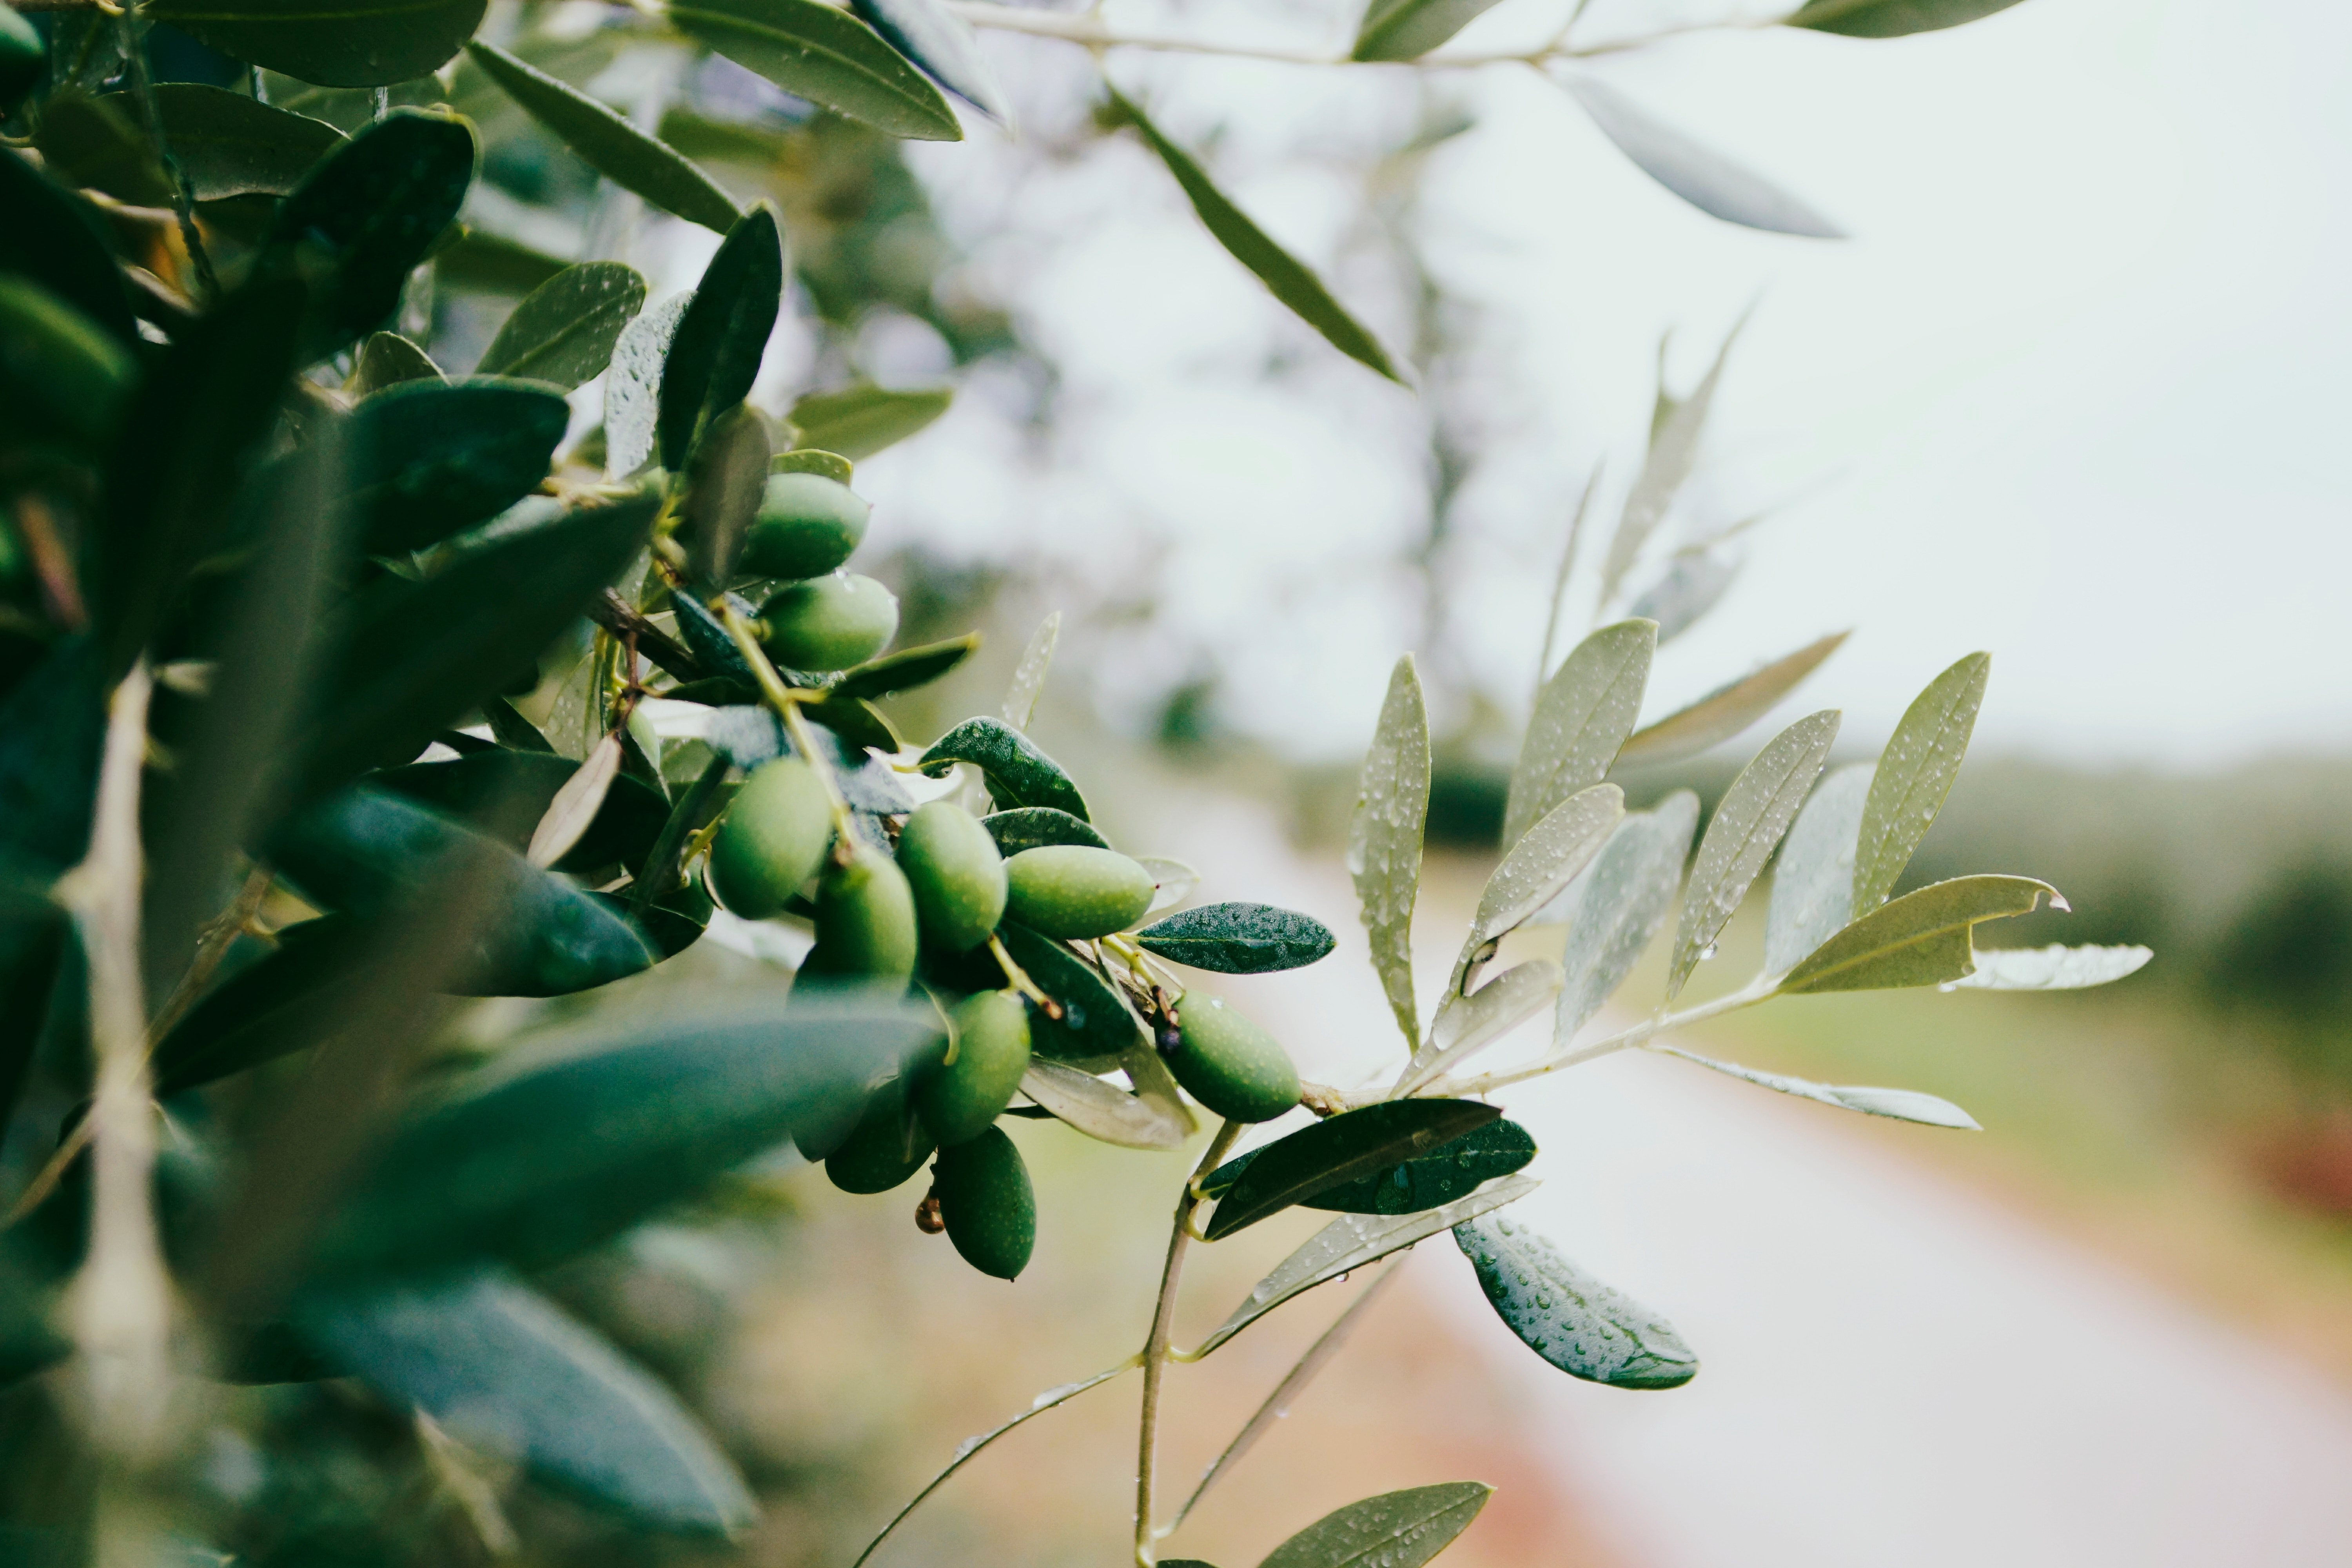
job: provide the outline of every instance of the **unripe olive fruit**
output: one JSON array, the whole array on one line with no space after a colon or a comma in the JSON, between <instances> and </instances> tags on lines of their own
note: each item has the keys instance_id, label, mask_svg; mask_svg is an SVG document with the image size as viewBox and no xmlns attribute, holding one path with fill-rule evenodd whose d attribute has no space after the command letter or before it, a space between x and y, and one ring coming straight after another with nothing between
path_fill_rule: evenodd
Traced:
<instances>
[{"instance_id":1,"label":"unripe olive fruit","mask_svg":"<svg viewBox=\"0 0 2352 1568\"><path fill-rule=\"evenodd\" d=\"M1017 1149L1002 1129L992 1126L971 1140L940 1150L935 1165L935 1186L947 1235L966 1261L986 1275L1011 1280L1027 1265L1034 1248L1035 1220L1034 1188Z\"/></svg>"},{"instance_id":2,"label":"unripe olive fruit","mask_svg":"<svg viewBox=\"0 0 2352 1568\"><path fill-rule=\"evenodd\" d=\"M929 941L955 951L967 951L984 942L1002 918L1007 902L1007 879L1003 859L992 836L967 811L943 799L925 804L910 815L900 832L896 858L913 889L922 932Z\"/></svg>"},{"instance_id":3,"label":"unripe olive fruit","mask_svg":"<svg viewBox=\"0 0 2352 1568\"><path fill-rule=\"evenodd\" d=\"M1180 1084L1207 1109L1229 1120L1252 1122L1272 1120L1297 1105L1300 1096L1299 1079L1286 1050L1272 1036L1219 999L1189 995L1180 1006L1180 1045L1165 1060Z\"/></svg>"},{"instance_id":4,"label":"unripe olive fruit","mask_svg":"<svg viewBox=\"0 0 2352 1568\"><path fill-rule=\"evenodd\" d=\"M0 276L0 424L42 434L63 436L91 447L104 445L137 382L137 363L120 342L77 308L29 279Z\"/></svg>"},{"instance_id":5,"label":"unripe olive fruit","mask_svg":"<svg viewBox=\"0 0 2352 1568\"><path fill-rule=\"evenodd\" d=\"M733 915L754 920L773 916L815 874L832 838L832 807L822 780L806 762L789 757L771 761L753 770L735 796L710 846L709 878L714 895Z\"/></svg>"},{"instance_id":6,"label":"unripe olive fruit","mask_svg":"<svg viewBox=\"0 0 2352 1568\"><path fill-rule=\"evenodd\" d=\"M1044 935L1069 939L1094 939L1125 929L1147 912L1156 889L1151 875L1136 861L1113 850L1074 845L1053 845L1022 851L1006 861L1009 915Z\"/></svg>"},{"instance_id":7,"label":"unripe olive fruit","mask_svg":"<svg viewBox=\"0 0 2352 1568\"><path fill-rule=\"evenodd\" d=\"M1026 1004L1010 989L982 992L967 998L952 1011L955 1058L944 1067L933 1067L917 1084L914 1102L927 1128L943 1148L962 1143L990 1129L1012 1100L1030 1062L1031 1044Z\"/></svg>"},{"instance_id":8,"label":"unripe olive fruit","mask_svg":"<svg viewBox=\"0 0 2352 1568\"><path fill-rule=\"evenodd\" d=\"M911 892L905 876L887 855L868 845L858 845L848 865L828 864L820 879L815 900L817 942L801 967L802 975L861 980L903 987L911 975L917 953L917 928Z\"/></svg>"},{"instance_id":9,"label":"unripe olive fruit","mask_svg":"<svg viewBox=\"0 0 2352 1568\"><path fill-rule=\"evenodd\" d=\"M26 96L37 86L46 71L47 50L40 34L11 6L0 11L0 116L12 115Z\"/></svg>"},{"instance_id":10,"label":"unripe olive fruit","mask_svg":"<svg viewBox=\"0 0 2352 1568\"><path fill-rule=\"evenodd\" d=\"M871 658L892 640L898 625L897 598L878 582L862 575L836 572L807 581L793 583L773 595L761 609L765 650L781 665L801 671L827 672L847 668Z\"/></svg>"},{"instance_id":11,"label":"unripe olive fruit","mask_svg":"<svg viewBox=\"0 0 2352 1568\"><path fill-rule=\"evenodd\" d=\"M894 1190L916 1173L933 1152L935 1142L919 1118L908 1117L897 1095L886 1092L877 1096L849 1137L824 1159L827 1178L841 1190L864 1195Z\"/></svg>"},{"instance_id":12,"label":"unripe olive fruit","mask_svg":"<svg viewBox=\"0 0 2352 1568\"><path fill-rule=\"evenodd\" d=\"M766 578L806 579L823 576L842 565L863 539L869 520L870 505L842 482L817 473L793 472L771 475L766 481L762 502L746 533L739 564L744 574Z\"/></svg>"}]
</instances>

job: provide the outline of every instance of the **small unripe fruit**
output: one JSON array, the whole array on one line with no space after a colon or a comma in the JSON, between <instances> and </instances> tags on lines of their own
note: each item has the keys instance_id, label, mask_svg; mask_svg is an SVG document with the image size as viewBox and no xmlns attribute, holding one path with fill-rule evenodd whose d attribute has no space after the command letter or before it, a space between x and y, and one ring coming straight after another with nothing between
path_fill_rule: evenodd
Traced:
<instances>
[{"instance_id":1,"label":"small unripe fruit","mask_svg":"<svg viewBox=\"0 0 2352 1568\"><path fill-rule=\"evenodd\" d=\"M710 847L709 878L714 895L731 913L745 919L763 919L776 914L817 870L832 838L832 808L822 781L809 764L796 758L780 758L761 765L751 773L730 805Z\"/></svg>"},{"instance_id":2,"label":"small unripe fruit","mask_svg":"<svg viewBox=\"0 0 2352 1568\"><path fill-rule=\"evenodd\" d=\"M935 1169L935 1185L947 1234L964 1260L986 1275L1011 1280L1027 1265L1034 1248L1035 1224L1034 1192L1017 1148L1002 1130L992 1126L973 1139L940 1151Z\"/></svg>"},{"instance_id":3,"label":"small unripe fruit","mask_svg":"<svg viewBox=\"0 0 2352 1568\"><path fill-rule=\"evenodd\" d=\"M1115 851L1076 845L1055 845L1024 850L1006 861L1009 915L1041 934L1066 939L1091 939L1124 930L1147 912L1156 890L1151 875L1138 862Z\"/></svg>"},{"instance_id":4,"label":"small unripe fruit","mask_svg":"<svg viewBox=\"0 0 2352 1568\"><path fill-rule=\"evenodd\" d=\"M139 378L136 362L119 342L73 305L29 279L0 276L0 422L17 431L63 437L95 448L109 440Z\"/></svg>"},{"instance_id":5,"label":"small unripe fruit","mask_svg":"<svg viewBox=\"0 0 2352 1568\"><path fill-rule=\"evenodd\" d=\"M0 11L0 117L14 113L27 95L39 84L47 69L47 49L39 32L10 6Z\"/></svg>"},{"instance_id":6,"label":"small unripe fruit","mask_svg":"<svg viewBox=\"0 0 2352 1568\"><path fill-rule=\"evenodd\" d=\"M1177 1081L1207 1109L1229 1120L1250 1122L1270 1121L1297 1105L1300 1096L1299 1079L1286 1050L1273 1037L1220 999L1188 996L1180 1007L1180 1047L1165 1058Z\"/></svg>"},{"instance_id":7,"label":"small unripe fruit","mask_svg":"<svg viewBox=\"0 0 2352 1568\"><path fill-rule=\"evenodd\" d=\"M816 943L802 964L801 975L865 981L903 988L911 975L917 953L917 931L912 896L906 879L890 858L870 846L858 845L848 866L828 865L820 879L816 900Z\"/></svg>"},{"instance_id":8,"label":"small unripe fruit","mask_svg":"<svg viewBox=\"0 0 2352 1568\"><path fill-rule=\"evenodd\" d=\"M847 668L873 658L893 639L898 625L897 598L878 582L863 575L837 573L791 584L772 595L761 609L765 649L779 664L797 671L827 672Z\"/></svg>"},{"instance_id":9,"label":"small unripe fruit","mask_svg":"<svg viewBox=\"0 0 2352 1568\"><path fill-rule=\"evenodd\" d=\"M912 812L899 833L897 859L911 886L923 934L931 942L954 951L967 951L984 942L1002 918L1007 902L1007 879L1003 857L991 835L966 811L948 801L932 801Z\"/></svg>"},{"instance_id":10,"label":"small unripe fruit","mask_svg":"<svg viewBox=\"0 0 2352 1568\"><path fill-rule=\"evenodd\" d=\"M739 565L746 575L782 579L810 579L829 574L843 564L863 539L869 519L870 504L837 480L814 472L772 474L767 479L761 506L747 531Z\"/></svg>"},{"instance_id":11,"label":"small unripe fruit","mask_svg":"<svg viewBox=\"0 0 2352 1568\"><path fill-rule=\"evenodd\" d=\"M878 1096L848 1138L824 1161L829 1181L843 1191L864 1194L880 1194L899 1186L918 1172L934 1150L933 1139L918 1118L908 1116L897 1095L886 1092Z\"/></svg>"},{"instance_id":12,"label":"small unripe fruit","mask_svg":"<svg viewBox=\"0 0 2352 1568\"><path fill-rule=\"evenodd\" d=\"M931 1068L917 1086L914 1101L925 1124L942 1148L963 1143L990 1129L1016 1092L1030 1061L1030 1033L1026 1005L1015 992L1000 990L981 993L964 1000L952 1012L956 1054L953 1062Z\"/></svg>"}]
</instances>

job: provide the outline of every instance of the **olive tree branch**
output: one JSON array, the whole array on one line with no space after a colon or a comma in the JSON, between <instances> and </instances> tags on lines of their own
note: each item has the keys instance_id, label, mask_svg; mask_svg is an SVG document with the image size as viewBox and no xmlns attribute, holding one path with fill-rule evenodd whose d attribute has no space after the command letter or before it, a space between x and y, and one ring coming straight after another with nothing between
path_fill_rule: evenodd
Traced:
<instances>
[{"instance_id":1,"label":"olive tree branch","mask_svg":"<svg viewBox=\"0 0 2352 1568\"><path fill-rule=\"evenodd\" d=\"M1220 1163L1245 1125L1227 1119L1211 1142L1194 1172L1180 1192L1160 1287L1142 1357L1144 1382L1140 1404L1135 1524L1135 1559L1138 1568L1152 1568L1157 1550L1153 1523L1157 1420L1160 1384L1169 1356L1174 1307L1183 1260L1193 1235L1187 1222L1202 1200L1195 1194L1195 1183Z\"/></svg>"},{"instance_id":2,"label":"olive tree branch","mask_svg":"<svg viewBox=\"0 0 2352 1568\"><path fill-rule=\"evenodd\" d=\"M220 286L195 218L191 187L181 164L169 149L147 52L144 22L127 10L115 10L114 18L120 46L129 63L133 94L139 104L151 147L171 186L173 211L182 242L188 253L206 302L217 299Z\"/></svg>"}]
</instances>

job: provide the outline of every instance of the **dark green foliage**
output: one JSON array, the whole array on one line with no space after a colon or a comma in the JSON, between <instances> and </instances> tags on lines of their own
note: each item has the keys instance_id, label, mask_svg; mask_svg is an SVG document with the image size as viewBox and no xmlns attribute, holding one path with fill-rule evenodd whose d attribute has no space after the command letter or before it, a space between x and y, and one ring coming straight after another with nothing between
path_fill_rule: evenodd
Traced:
<instances>
[{"instance_id":1,"label":"dark green foliage","mask_svg":"<svg viewBox=\"0 0 2352 1568\"><path fill-rule=\"evenodd\" d=\"M1136 932L1136 942L1150 952L1196 968L1231 973L1267 973L1304 966L1328 955L1337 941L1328 927L1307 915L1266 905L1241 902L1225 902L1194 908L1169 917Z\"/></svg>"},{"instance_id":2,"label":"dark green foliage","mask_svg":"<svg viewBox=\"0 0 2352 1568\"><path fill-rule=\"evenodd\" d=\"M1013 958L1063 1010L1062 1018L1033 1017L1033 1047L1038 1055L1093 1071L1107 1070L1140 1040L1139 1026L1101 974L1064 945L1008 920L997 933Z\"/></svg>"},{"instance_id":3,"label":"dark green foliage","mask_svg":"<svg viewBox=\"0 0 2352 1568\"><path fill-rule=\"evenodd\" d=\"M157 0L147 11L154 19L170 22L230 56L326 86L370 87L407 81L433 71L455 55L481 22L486 0L430 0L401 5L380 4L356 8L340 0Z\"/></svg>"},{"instance_id":4,"label":"dark green foliage","mask_svg":"<svg viewBox=\"0 0 2352 1568\"><path fill-rule=\"evenodd\" d=\"M982 819L982 824L995 840L1002 853L1009 856L1048 845L1076 845L1109 849L1108 841L1089 823L1065 811L1048 807L1019 807L993 813Z\"/></svg>"},{"instance_id":5,"label":"dark green foliage","mask_svg":"<svg viewBox=\"0 0 2352 1568\"><path fill-rule=\"evenodd\" d=\"M1230 1235L1295 1204L1303 1203L1328 1190L1384 1174L1409 1159L1423 1156L1500 1118L1499 1109L1474 1101L1409 1099L1371 1105L1319 1122L1290 1135L1214 1173L1202 1185L1214 1191L1223 1177L1220 1204L1204 1234L1212 1240Z\"/></svg>"},{"instance_id":6,"label":"dark green foliage","mask_svg":"<svg viewBox=\"0 0 2352 1568\"><path fill-rule=\"evenodd\" d=\"M363 399L351 419L347 506L351 509L364 552L378 554L420 550L495 515L540 487L570 413L561 395L527 383L485 379L453 383L420 382L398 386Z\"/></svg>"},{"instance_id":7,"label":"dark green foliage","mask_svg":"<svg viewBox=\"0 0 2352 1568\"><path fill-rule=\"evenodd\" d=\"M576 773L579 764L544 750L529 752L493 748L451 761L418 763L372 774L370 784L467 822L519 851L528 845L532 831L561 788ZM554 863L555 869L585 872L616 863L632 868L643 866L669 815L670 805L651 786L625 773L613 781L595 817L572 848Z\"/></svg>"},{"instance_id":8,"label":"dark green foliage","mask_svg":"<svg viewBox=\"0 0 2352 1568\"><path fill-rule=\"evenodd\" d=\"M342 134L323 121L263 103L241 93L194 82L165 82L156 87L156 102L172 153L195 200L209 201L247 195L283 195L292 190L312 165L343 142Z\"/></svg>"},{"instance_id":9,"label":"dark green foliage","mask_svg":"<svg viewBox=\"0 0 2352 1568\"><path fill-rule=\"evenodd\" d=\"M941 679L962 663L979 645L978 634L898 651L844 671L833 689L841 696L871 699L913 689Z\"/></svg>"},{"instance_id":10,"label":"dark green foliage","mask_svg":"<svg viewBox=\"0 0 2352 1568\"><path fill-rule=\"evenodd\" d=\"M152 1061L156 1091L161 1097L177 1094L319 1043L344 1024L362 971L384 945L385 932L378 923L353 917L331 916L294 926L283 934L278 950L248 964L213 990L159 1043Z\"/></svg>"},{"instance_id":11,"label":"dark green foliage","mask_svg":"<svg viewBox=\"0 0 2352 1568\"><path fill-rule=\"evenodd\" d=\"M1538 1152L1532 1137L1516 1122L1499 1119L1481 1125L1431 1150L1369 1175L1321 1188L1297 1201L1300 1206L1333 1212L1396 1215L1418 1213L1459 1200L1487 1181L1512 1173L1526 1165ZM1229 1190L1261 1151L1252 1151L1222 1166L1201 1183L1204 1192L1215 1196Z\"/></svg>"},{"instance_id":12,"label":"dark green foliage","mask_svg":"<svg viewBox=\"0 0 2352 1568\"><path fill-rule=\"evenodd\" d=\"M739 219L708 267L674 332L663 362L658 403L658 448L663 466L680 469L706 422L742 402L751 388L780 308L782 281L782 244L775 211L762 204Z\"/></svg>"},{"instance_id":13,"label":"dark green foliage","mask_svg":"<svg viewBox=\"0 0 2352 1568\"><path fill-rule=\"evenodd\" d=\"M997 802L1001 805L1053 807L1086 822L1090 817L1083 796L1066 773L1021 731L996 719L983 716L964 721L928 748L921 760L922 770L932 777L945 776L953 763L967 763L981 768Z\"/></svg>"},{"instance_id":14,"label":"dark green foliage","mask_svg":"<svg viewBox=\"0 0 2352 1568\"><path fill-rule=\"evenodd\" d=\"M56 874L79 859L88 846L105 723L105 680L97 642L85 636L61 639L0 704L0 873L14 866Z\"/></svg>"},{"instance_id":15,"label":"dark green foliage","mask_svg":"<svg viewBox=\"0 0 2352 1568\"><path fill-rule=\"evenodd\" d=\"M86 199L61 187L14 151L0 152L0 272L23 276L41 285L128 345L139 341L138 331L110 241L99 216Z\"/></svg>"}]
</instances>

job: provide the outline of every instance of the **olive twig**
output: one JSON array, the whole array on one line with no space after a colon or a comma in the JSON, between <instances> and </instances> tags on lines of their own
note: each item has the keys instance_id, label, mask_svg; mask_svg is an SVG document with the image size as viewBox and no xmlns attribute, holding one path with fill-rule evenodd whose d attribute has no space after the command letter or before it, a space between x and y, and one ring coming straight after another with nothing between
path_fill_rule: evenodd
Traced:
<instances>
[{"instance_id":1,"label":"olive twig","mask_svg":"<svg viewBox=\"0 0 2352 1568\"><path fill-rule=\"evenodd\" d=\"M832 759L820 753L791 689L786 687L753 636L751 625L731 604L721 603L719 613L723 626L748 666L764 700L778 715L796 748L809 763L826 793L835 821L836 839L834 854L837 864L847 865L856 845L855 825L835 773Z\"/></svg>"},{"instance_id":2,"label":"olive twig","mask_svg":"<svg viewBox=\"0 0 2352 1568\"><path fill-rule=\"evenodd\" d=\"M1062 1005L1044 992L1028 973L1012 957L997 933L992 931L986 940L989 948L1013 987L1042 1010L1050 1021L1060 1022L1066 1015Z\"/></svg>"},{"instance_id":3,"label":"olive twig","mask_svg":"<svg viewBox=\"0 0 2352 1568\"><path fill-rule=\"evenodd\" d=\"M1185 1254L1194 1235L1188 1223L1200 1200L1194 1194L1193 1183L1222 1162L1245 1125L1231 1119L1224 1121L1179 1195L1170 1245L1153 1317L1142 1354L1144 1381L1140 1405L1134 1556L1138 1568L1153 1568L1157 1536L1153 1525L1157 1419L1160 1383L1170 1355L1173 1310Z\"/></svg>"}]
</instances>

